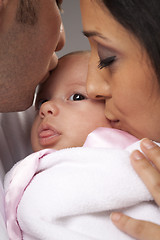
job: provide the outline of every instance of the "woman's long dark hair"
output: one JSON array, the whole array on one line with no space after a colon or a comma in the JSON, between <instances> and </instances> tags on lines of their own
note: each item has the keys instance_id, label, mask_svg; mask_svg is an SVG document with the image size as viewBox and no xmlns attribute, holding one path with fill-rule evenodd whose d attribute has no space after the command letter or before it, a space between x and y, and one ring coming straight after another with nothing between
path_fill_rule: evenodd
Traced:
<instances>
[{"instance_id":1,"label":"woman's long dark hair","mask_svg":"<svg viewBox=\"0 0 160 240\"><path fill-rule=\"evenodd\" d=\"M111 13L116 20L125 28L131 32L140 41L141 45L145 48L147 52L158 79L160 84L160 0L101 0L105 5Z\"/></svg>"}]
</instances>

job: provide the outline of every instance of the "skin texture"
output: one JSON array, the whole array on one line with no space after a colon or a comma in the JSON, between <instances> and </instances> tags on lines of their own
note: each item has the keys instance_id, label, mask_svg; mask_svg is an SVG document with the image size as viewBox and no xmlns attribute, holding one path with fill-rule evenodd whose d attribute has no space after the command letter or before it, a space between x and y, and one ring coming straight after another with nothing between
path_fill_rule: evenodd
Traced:
<instances>
[{"instance_id":1,"label":"skin texture","mask_svg":"<svg viewBox=\"0 0 160 240\"><path fill-rule=\"evenodd\" d=\"M89 66L87 81L87 91L90 98L97 99L104 99L106 104L105 111L106 117L110 120L113 127L127 131L139 138L149 138L153 140L160 141L160 90L156 75L150 63L150 60L144 48L140 44L134 36L125 29L115 20L107 9L100 1L88 0L80 0L81 8L83 28L84 34L88 37L91 47L91 56ZM141 144L141 148L148 158L155 166L152 165L143 154L138 151L133 152L131 156L131 163L136 172L144 182L159 206L160 204L159 197L160 175L160 167L159 163L160 159L160 148L147 139L144 139ZM160 239L160 226L148 222L144 222L132 219L122 214L115 213L110 217L118 228L137 239L146 240ZM97 66L101 60L100 70ZM109 57L113 60L109 62Z\"/></svg>"},{"instance_id":2,"label":"skin texture","mask_svg":"<svg viewBox=\"0 0 160 240\"><path fill-rule=\"evenodd\" d=\"M57 56L55 55L55 51L60 50L64 44L64 32L62 28L60 32L61 24L61 19L59 9L55 0L46 0L32 1L35 8L36 15L36 19L35 23L27 23L18 21L17 16L20 0L4 1L0 0L1 15L0 16L0 93L0 112L17 111L24 110L31 106L36 86L47 78L50 70L52 70L57 64Z\"/></svg>"},{"instance_id":3,"label":"skin texture","mask_svg":"<svg viewBox=\"0 0 160 240\"><path fill-rule=\"evenodd\" d=\"M37 114L32 128L31 139L33 150L36 151L46 148L52 148L57 150L69 147L81 147L84 143L87 135L98 127L111 127L104 115L104 100L96 101L89 98L86 91L86 80L88 67L89 53L84 52L76 54L64 56L59 60L58 67L53 72L48 80L43 84L40 87L36 102ZM82 100L77 100L76 93L78 98L82 96Z\"/></svg>"}]
</instances>

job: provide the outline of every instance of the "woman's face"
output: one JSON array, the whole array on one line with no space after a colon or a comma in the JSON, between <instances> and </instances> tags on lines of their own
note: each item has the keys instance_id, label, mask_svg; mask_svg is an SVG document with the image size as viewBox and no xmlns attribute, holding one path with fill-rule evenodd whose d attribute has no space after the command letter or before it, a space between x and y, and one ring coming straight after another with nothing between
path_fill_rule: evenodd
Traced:
<instances>
[{"instance_id":1,"label":"woman's face","mask_svg":"<svg viewBox=\"0 0 160 240\"><path fill-rule=\"evenodd\" d=\"M135 37L119 24L112 16L105 6L97 3L99 1L89 0L81 0L81 8L83 28L84 34L88 37L91 47L91 54L87 82L87 89L89 96L95 99L105 98L105 117L111 121L112 127L126 131L134 135L139 138L147 137L153 140L160 141L160 87L157 78L146 53Z\"/></svg>"}]
</instances>

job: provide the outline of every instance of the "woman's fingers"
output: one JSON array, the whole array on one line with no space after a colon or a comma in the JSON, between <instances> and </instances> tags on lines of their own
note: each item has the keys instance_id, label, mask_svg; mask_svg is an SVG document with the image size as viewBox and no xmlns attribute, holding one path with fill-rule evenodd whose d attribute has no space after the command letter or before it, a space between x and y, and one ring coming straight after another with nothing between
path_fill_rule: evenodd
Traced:
<instances>
[{"instance_id":1,"label":"woman's fingers","mask_svg":"<svg viewBox=\"0 0 160 240\"><path fill-rule=\"evenodd\" d=\"M138 240L159 240L160 238L160 226L156 224L152 224L154 223L138 220L136 220L125 215L121 213L112 213L111 215L111 219L115 226L119 228L122 231L129 235Z\"/></svg>"},{"instance_id":2,"label":"woman's fingers","mask_svg":"<svg viewBox=\"0 0 160 240\"><path fill-rule=\"evenodd\" d=\"M141 148L144 153L149 158L159 171L160 171L160 147L155 144L155 143L148 139L143 139L141 142Z\"/></svg>"},{"instance_id":3,"label":"woman's fingers","mask_svg":"<svg viewBox=\"0 0 160 240\"><path fill-rule=\"evenodd\" d=\"M144 153L146 154L146 156L151 160L151 162L140 152L138 150L135 151L131 154L131 162L133 167L137 173L140 177L152 195L157 204L160 206L160 171L159 170L160 169L160 148L152 142L151 143L148 143L148 142L150 142L148 139L145 139L143 140L141 145ZM148 146L145 144L148 143ZM148 146L150 144L150 148ZM153 146L151 147L151 145ZM153 166L153 164L155 165Z\"/></svg>"},{"instance_id":4,"label":"woman's fingers","mask_svg":"<svg viewBox=\"0 0 160 240\"><path fill-rule=\"evenodd\" d=\"M147 139L143 139L141 143L141 148L145 155L144 155L139 151L138 150L134 151L131 155L131 162L135 170L142 180L152 195L154 199L160 207L160 148L153 142ZM150 222L142 221L131 218L121 213L112 213L111 218L113 223L122 231L129 235L138 240L159 240L160 238L160 226L156 224L154 224Z\"/></svg>"}]
</instances>

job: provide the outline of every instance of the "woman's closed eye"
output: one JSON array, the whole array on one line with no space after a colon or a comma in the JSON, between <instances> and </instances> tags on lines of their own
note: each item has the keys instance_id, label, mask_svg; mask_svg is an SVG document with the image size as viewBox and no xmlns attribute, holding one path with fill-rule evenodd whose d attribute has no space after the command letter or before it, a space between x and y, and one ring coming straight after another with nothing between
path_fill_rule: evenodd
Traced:
<instances>
[{"instance_id":1,"label":"woman's closed eye","mask_svg":"<svg viewBox=\"0 0 160 240\"><path fill-rule=\"evenodd\" d=\"M98 68L101 69L105 68L106 67L110 67L117 59L117 52L110 47L107 47L99 43L97 43L97 48L99 59L100 59L98 63Z\"/></svg>"},{"instance_id":2,"label":"woman's closed eye","mask_svg":"<svg viewBox=\"0 0 160 240\"><path fill-rule=\"evenodd\" d=\"M103 69L104 67L108 67L113 64L116 60L116 56L111 56L109 57L108 57L99 61L98 67L99 69Z\"/></svg>"},{"instance_id":3,"label":"woman's closed eye","mask_svg":"<svg viewBox=\"0 0 160 240\"><path fill-rule=\"evenodd\" d=\"M70 102L71 101L79 101L87 99L88 98L84 95L79 93L75 93L73 94L69 97Z\"/></svg>"}]
</instances>

